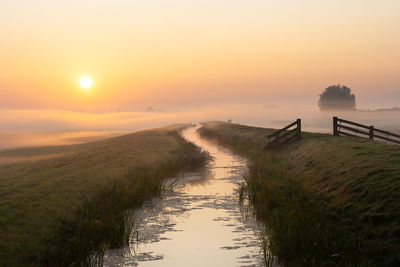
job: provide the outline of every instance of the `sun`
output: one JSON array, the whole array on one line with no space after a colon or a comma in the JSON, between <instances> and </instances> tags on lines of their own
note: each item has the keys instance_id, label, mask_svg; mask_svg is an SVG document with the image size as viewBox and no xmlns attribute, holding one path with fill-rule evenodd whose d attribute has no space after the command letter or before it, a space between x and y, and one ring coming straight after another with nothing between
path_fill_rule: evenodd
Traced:
<instances>
[{"instance_id":1,"label":"sun","mask_svg":"<svg viewBox=\"0 0 400 267\"><path fill-rule=\"evenodd\" d=\"M92 87L93 83L91 78L87 76L82 76L84 77L81 77L79 82L81 87L86 90Z\"/></svg>"}]
</instances>

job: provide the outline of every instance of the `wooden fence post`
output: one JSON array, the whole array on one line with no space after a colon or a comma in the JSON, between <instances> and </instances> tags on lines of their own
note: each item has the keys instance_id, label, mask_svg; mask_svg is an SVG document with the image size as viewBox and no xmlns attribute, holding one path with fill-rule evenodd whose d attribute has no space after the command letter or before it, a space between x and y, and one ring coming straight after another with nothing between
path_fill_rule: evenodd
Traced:
<instances>
[{"instance_id":1,"label":"wooden fence post","mask_svg":"<svg viewBox=\"0 0 400 267\"><path fill-rule=\"evenodd\" d=\"M335 117L337 116L333 117L333 134L334 136L338 136L337 125L337 117Z\"/></svg>"},{"instance_id":2,"label":"wooden fence post","mask_svg":"<svg viewBox=\"0 0 400 267\"><path fill-rule=\"evenodd\" d=\"M297 133L299 140L301 137L301 119L297 119Z\"/></svg>"},{"instance_id":3,"label":"wooden fence post","mask_svg":"<svg viewBox=\"0 0 400 267\"><path fill-rule=\"evenodd\" d=\"M373 140L374 136L374 126L369 126L369 139Z\"/></svg>"}]
</instances>

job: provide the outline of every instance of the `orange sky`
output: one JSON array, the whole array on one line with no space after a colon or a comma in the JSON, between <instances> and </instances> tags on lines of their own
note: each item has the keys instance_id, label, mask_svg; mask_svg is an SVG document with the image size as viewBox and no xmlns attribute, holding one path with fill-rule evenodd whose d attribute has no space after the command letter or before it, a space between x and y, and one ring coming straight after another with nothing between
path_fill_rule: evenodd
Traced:
<instances>
[{"instance_id":1,"label":"orange sky","mask_svg":"<svg viewBox=\"0 0 400 267\"><path fill-rule=\"evenodd\" d=\"M131 110L142 110L149 106L178 110L185 107L234 102L246 102L273 103L281 101L298 102L315 105L319 93L330 84L343 83L351 87L356 95L359 107L395 106L400 100L400 0L377 1L373 0L300 1L234 0L153 0L139 1L117 0L78 1L22 0L1 0L0 5L0 108L43 108L100 111ZM92 76L94 83L93 89L87 92L80 89L78 79L84 75Z\"/></svg>"}]
</instances>

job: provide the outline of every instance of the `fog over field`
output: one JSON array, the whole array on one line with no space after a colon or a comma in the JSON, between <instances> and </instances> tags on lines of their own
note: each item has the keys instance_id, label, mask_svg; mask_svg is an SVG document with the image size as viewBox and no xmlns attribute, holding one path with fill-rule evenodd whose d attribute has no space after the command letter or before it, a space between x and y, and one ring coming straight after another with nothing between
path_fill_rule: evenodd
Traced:
<instances>
[{"instance_id":1,"label":"fog over field","mask_svg":"<svg viewBox=\"0 0 400 267\"><path fill-rule=\"evenodd\" d=\"M374 1L345 0L327 1L259 1L217 0L211 1L187 0L128 1L124 0L104 1L21 1L1 0L0 5L0 149L20 146L66 144L93 140L140 129L180 122L229 119L245 124L273 127L279 127L297 118L304 119L304 130L329 132L332 114L320 113L317 106L318 97L327 86L339 84L348 86L355 95L358 109L392 108L400 105L400 15L400 0ZM400 129L398 116L393 113L369 113L335 114L343 117L390 130Z\"/></svg>"},{"instance_id":2,"label":"fog over field","mask_svg":"<svg viewBox=\"0 0 400 267\"><path fill-rule=\"evenodd\" d=\"M128 133L142 129L151 128L178 123L187 123L217 120L226 121L230 119L234 123L276 128L283 127L298 118L302 118L303 128L306 131L328 133L332 133L332 117L336 116L368 125L373 125L378 128L395 132L400 132L400 111L364 111L342 112L322 112L316 107L288 105L260 104L233 104L229 105L201 107L171 112L155 108L149 109L145 112L119 112L103 113L79 112L60 110L35 110L9 109L0 111L0 150L21 147L75 144L98 140Z\"/></svg>"}]
</instances>

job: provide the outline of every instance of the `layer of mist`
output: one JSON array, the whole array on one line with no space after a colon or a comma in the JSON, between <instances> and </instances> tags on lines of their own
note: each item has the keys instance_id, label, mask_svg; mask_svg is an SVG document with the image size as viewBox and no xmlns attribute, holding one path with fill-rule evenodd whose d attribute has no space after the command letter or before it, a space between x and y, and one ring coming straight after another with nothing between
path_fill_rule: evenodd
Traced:
<instances>
[{"instance_id":1,"label":"layer of mist","mask_svg":"<svg viewBox=\"0 0 400 267\"><path fill-rule=\"evenodd\" d=\"M400 111L377 111L321 112L315 107L311 108L300 106L277 106L273 104L258 105L227 105L216 107L206 107L177 112L126 112L104 113L91 113L56 110L1 110L0 115L0 150L22 147L77 144L94 141L143 129L158 127L171 124L196 122L217 120L224 121L230 120L235 123L274 128L280 128L290 123L296 119L301 118L304 131L327 133L332 133L332 117L335 116L368 125L373 125L378 128L398 133L400 132Z\"/></svg>"}]
</instances>

